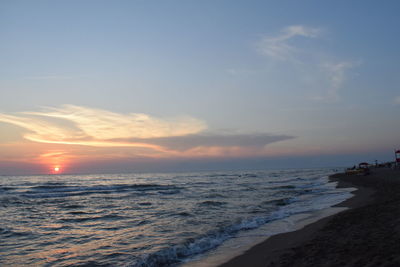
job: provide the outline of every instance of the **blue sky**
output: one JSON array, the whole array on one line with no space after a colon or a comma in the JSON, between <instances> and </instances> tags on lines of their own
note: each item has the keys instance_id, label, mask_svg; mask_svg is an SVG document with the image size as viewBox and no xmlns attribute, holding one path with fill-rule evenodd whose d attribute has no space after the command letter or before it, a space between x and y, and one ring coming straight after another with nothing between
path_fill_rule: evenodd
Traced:
<instances>
[{"instance_id":1,"label":"blue sky","mask_svg":"<svg viewBox=\"0 0 400 267\"><path fill-rule=\"evenodd\" d=\"M394 148L399 146L400 79L398 63L400 59L397 11L400 5L397 1L378 2L374 1L229 1L1 1L0 6L0 145L4 146L0 162L18 162L22 159L42 164L41 155L66 155L70 162L96 160L95 155L104 155L103 159L122 159L127 162L138 158L159 161L166 157L189 161L220 158L256 158L269 159L297 157L301 163L308 157L332 155L332 164L341 162L340 155L374 155L388 161ZM35 152L25 156L23 144ZM111 119L121 123L107 123ZM104 128L92 127L96 123Z\"/></svg>"}]
</instances>

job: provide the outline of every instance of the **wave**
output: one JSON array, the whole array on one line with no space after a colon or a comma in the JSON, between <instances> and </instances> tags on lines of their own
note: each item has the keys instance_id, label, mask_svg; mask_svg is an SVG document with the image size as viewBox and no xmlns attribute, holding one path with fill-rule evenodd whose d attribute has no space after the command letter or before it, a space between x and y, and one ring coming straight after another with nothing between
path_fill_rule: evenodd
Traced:
<instances>
[{"instance_id":1,"label":"wave","mask_svg":"<svg viewBox=\"0 0 400 267\"><path fill-rule=\"evenodd\" d=\"M108 215L98 216L81 217L75 218L65 218L61 219L61 221L66 222L78 222L95 221L101 220L104 221L115 220L124 219L125 217L119 215L109 214Z\"/></svg>"},{"instance_id":2,"label":"wave","mask_svg":"<svg viewBox=\"0 0 400 267\"><path fill-rule=\"evenodd\" d=\"M308 195L308 199L299 199L295 197L278 198L263 202L263 204L274 204L278 209L267 214L244 219L240 220L235 223L225 227L221 227L214 231L211 231L206 234L194 238L188 239L185 242L171 246L149 254L144 255L138 258L133 262L126 265L129 267L145 267L168 266L173 266L180 263L189 258L206 252L218 246L228 239L233 238L240 231L255 229L267 223L278 220L284 219L290 216L307 212L311 212L329 207L340 202L349 197L349 195L342 192L331 193L333 194L326 195L321 193Z\"/></svg>"},{"instance_id":3,"label":"wave","mask_svg":"<svg viewBox=\"0 0 400 267\"><path fill-rule=\"evenodd\" d=\"M86 206L74 204L69 204L71 205L68 205L60 206L65 209L76 209L83 208Z\"/></svg>"},{"instance_id":4,"label":"wave","mask_svg":"<svg viewBox=\"0 0 400 267\"><path fill-rule=\"evenodd\" d=\"M31 236L32 236L32 232L28 231L15 231L11 229L4 228L0 228L0 235L2 238L13 237Z\"/></svg>"},{"instance_id":5,"label":"wave","mask_svg":"<svg viewBox=\"0 0 400 267\"><path fill-rule=\"evenodd\" d=\"M164 190L158 191L159 194L168 195L177 194L181 192L179 189L175 189L177 190Z\"/></svg>"},{"instance_id":6,"label":"wave","mask_svg":"<svg viewBox=\"0 0 400 267\"><path fill-rule=\"evenodd\" d=\"M204 206L221 206L227 204L226 202L214 201L206 200L208 201L204 201L200 203L199 204L199 205Z\"/></svg>"},{"instance_id":7,"label":"wave","mask_svg":"<svg viewBox=\"0 0 400 267\"><path fill-rule=\"evenodd\" d=\"M182 212L175 214L177 215L186 217L187 216L192 216L192 214L188 212Z\"/></svg>"},{"instance_id":8,"label":"wave","mask_svg":"<svg viewBox=\"0 0 400 267\"><path fill-rule=\"evenodd\" d=\"M37 190L43 189L44 190L48 190L46 189L53 190L63 190L63 188L67 188L70 186L63 184L54 184L50 183L52 184L48 184L36 186L32 187L32 189Z\"/></svg>"},{"instance_id":9,"label":"wave","mask_svg":"<svg viewBox=\"0 0 400 267\"><path fill-rule=\"evenodd\" d=\"M14 187L5 186L0 186L0 191L9 191L17 189Z\"/></svg>"},{"instance_id":10,"label":"wave","mask_svg":"<svg viewBox=\"0 0 400 267\"><path fill-rule=\"evenodd\" d=\"M5 207L11 206L14 205L27 205L31 204L31 201L28 199L18 196L6 196L4 197L0 197L0 206Z\"/></svg>"},{"instance_id":11,"label":"wave","mask_svg":"<svg viewBox=\"0 0 400 267\"><path fill-rule=\"evenodd\" d=\"M144 206L150 206L153 204L150 202L140 202L136 204L139 204L137 205Z\"/></svg>"},{"instance_id":12,"label":"wave","mask_svg":"<svg viewBox=\"0 0 400 267\"><path fill-rule=\"evenodd\" d=\"M215 231L211 231L204 235L201 235L196 238L191 238L182 243L165 248L153 253L144 255L133 262L126 265L128 267L146 267L167 266L176 264L181 262L189 257L203 253L212 249L218 246L228 239L234 237L239 231L255 229L269 222L287 217L299 212L279 209L281 210L278 212L274 212L269 215L249 218L241 220L226 227L222 227Z\"/></svg>"},{"instance_id":13,"label":"wave","mask_svg":"<svg viewBox=\"0 0 400 267\"><path fill-rule=\"evenodd\" d=\"M308 181L312 182L317 180L324 181L324 184L328 176L321 176L318 175L314 176L306 176L302 177L298 176L292 177L281 178L274 181L269 181L270 184L288 184L288 183Z\"/></svg>"},{"instance_id":14,"label":"wave","mask_svg":"<svg viewBox=\"0 0 400 267\"><path fill-rule=\"evenodd\" d=\"M235 174L207 174L207 177L215 178L218 177L237 177L237 175Z\"/></svg>"},{"instance_id":15,"label":"wave","mask_svg":"<svg viewBox=\"0 0 400 267\"><path fill-rule=\"evenodd\" d=\"M238 175L238 177L253 178L259 177L257 174L253 173L243 173L245 174Z\"/></svg>"},{"instance_id":16,"label":"wave","mask_svg":"<svg viewBox=\"0 0 400 267\"><path fill-rule=\"evenodd\" d=\"M241 171L239 172L220 172L213 175L199 173L188 179L186 174L181 174L175 178L175 174L163 175L159 178L152 175L141 177L135 175L94 177L80 176L73 177L67 176L38 179L33 178L31 183L24 183L28 178L13 181L0 187L0 207L6 204L5 214L13 214L13 217L7 220L2 228L9 227L15 231L31 230L33 238L29 236L19 238L18 233L9 240L22 240L28 244L22 247L29 256L31 244L37 244L39 249L49 250L55 245L62 245L66 243L84 244L93 241L94 252L87 255L78 255L82 264L109 263L115 266L160 266L177 265L214 248L229 239L241 236L240 232L257 228L271 221L283 219L290 215L326 206L339 197L332 193L328 197L324 189L331 191L335 188L326 185L327 179L321 184L319 180L301 172L290 174L286 172L272 179L269 172ZM68 235L82 228L102 232L101 236L86 234ZM61 255L63 264L77 266L76 258L72 259ZM0 228L0 239L12 233ZM48 234L54 235L54 242L49 240ZM119 255L122 250L127 256ZM102 245L110 245L102 250ZM25 227L18 227L19 222Z\"/></svg>"},{"instance_id":17,"label":"wave","mask_svg":"<svg viewBox=\"0 0 400 267\"><path fill-rule=\"evenodd\" d=\"M265 204L268 205L273 204L277 206L284 206L292 203L296 201L296 198L294 197L284 197L286 198L281 198L275 199L264 201L262 203L264 206Z\"/></svg>"},{"instance_id":18,"label":"wave","mask_svg":"<svg viewBox=\"0 0 400 267\"><path fill-rule=\"evenodd\" d=\"M296 177L294 178L281 179L274 181L269 181L269 184L287 184L295 182L300 182L305 180L304 178Z\"/></svg>"},{"instance_id":19,"label":"wave","mask_svg":"<svg viewBox=\"0 0 400 267\"><path fill-rule=\"evenodd\" d=\"M285 189L294 189L297 187L293 185L282 185L284 186L272 187L270 189L278 190Z\"/></svg>"},{"instance_id":20,"label":"wave","mask_svg":"<svg viewBox=\"0 0 400 267\"><path fill-rule=\"evenodd\" d=\"M29 198L41 198L62 197L77 196L95 194L110 194L114 193L135 192L142 192L155 191L161 194L175 194L179 193L182 188L174 185L150 184L123 184L107 185L85 186L62 185L60 184L46 184L32 187L28 190L22 193L22 196Z\"/></svg>"},{"instance_id":21,"label":"wave","mask_svg":"<svg viewBox=\"0 0 400 267\"><path fill-rule=\"evenodd\" d=\"M35 186L31 188L33 190L37 192L42 191L49 191L49 190L53 191L64 192L77 191L110 190L121 190L132 189L141 191L152 190L159 190L180 189L173 185L151 184L123 184L107 185L85 186L73 186L54 184L56 185L45 185Z\"/></svg>"}]
</instances>

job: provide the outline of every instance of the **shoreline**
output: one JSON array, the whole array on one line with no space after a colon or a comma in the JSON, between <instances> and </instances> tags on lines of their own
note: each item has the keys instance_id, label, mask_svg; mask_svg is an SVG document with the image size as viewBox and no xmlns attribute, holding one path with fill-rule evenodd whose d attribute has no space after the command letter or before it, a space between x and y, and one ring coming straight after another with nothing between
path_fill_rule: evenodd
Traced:
<instances>
[{"instance_id":1,"label":"shoreline","mask_svg":"<svg viewBox=\"0 0 400 267\"><path fill-rule=\"evenodd\" d=\"M221 267L260 266L329 266L338 265L351 266L355 264L368 263L365 253L370 253L372 249L379 250L384 241L381 236L385 236L386 224L393 224L395 220L400 226L400 171L388 169L373 169L372 173L367 176L336 174L329 176L330 181L338 182L337 187L342 188L352 187L357 189L351 193L355 195L334 207L345 207L350 208L335 214L321 219L295 231L275 235L252 247L242 254L218 266ZM391 207L385 209L385 215L390 218L378 220L382 223L377 224L375 219L380 217L382 204L390 201L397 201ZM388 248L390 256L390 263L395 262L400 264L399 246L398 244L396 250ZM393 217L391 221L389 212L391 208L398 210L399 217ZM374 265L381 265L385 260L376 253L373 259L379 262ZM378 237L374 240L364 240L365 236L375 235L377 233ZM364 254L356 254L362 250ZM400 233L397 241L400 242Z\"/></svg>"}]
</instances>

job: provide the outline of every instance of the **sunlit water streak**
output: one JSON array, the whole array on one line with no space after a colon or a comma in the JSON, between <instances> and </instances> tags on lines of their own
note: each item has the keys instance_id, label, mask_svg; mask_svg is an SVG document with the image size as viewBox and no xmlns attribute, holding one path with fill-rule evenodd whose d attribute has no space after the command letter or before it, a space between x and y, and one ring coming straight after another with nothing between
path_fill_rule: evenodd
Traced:
<instances>
[{"instance_id":1,"label":"sunlit water streak","mask_svg":"<svg viewBox=\"0 0 400 267\"><path fill-rule=\"evenodd\" d=\"M241 233L293 215L324 209L342 201L350 196L349 190L336 189L334 183L329 183L327 177L333 171L328 169L210 172L184 173L77 175L25 176L0 176L0 266L20 266L28 265L45 266L145 266L178 265L215 248L225 241L230 239Z\"/></svg>"}]
</instances>

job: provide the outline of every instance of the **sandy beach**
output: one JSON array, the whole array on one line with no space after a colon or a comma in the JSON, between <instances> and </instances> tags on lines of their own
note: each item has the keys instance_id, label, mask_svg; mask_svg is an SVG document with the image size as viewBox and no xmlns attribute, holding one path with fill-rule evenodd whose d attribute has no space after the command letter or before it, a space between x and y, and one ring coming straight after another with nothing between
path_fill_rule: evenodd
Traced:
<instances>
[{"instance_id":1,"label":"sandy beach","mask_svg":"<svg viewBox=\"0 0 400 267\"><path fill-rule=\"evenodd\" d=\"M297 231L276 235L253 247L243 254L221 265L221 267L258 266L400 266L400 170L382 169L372 169L371 175L364 176L337 174L329 178L334 181L338 181L338 187L355 187L354 197L339 205L351 208L311 224Z\"/></svg>"}]
</instances>

